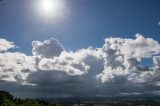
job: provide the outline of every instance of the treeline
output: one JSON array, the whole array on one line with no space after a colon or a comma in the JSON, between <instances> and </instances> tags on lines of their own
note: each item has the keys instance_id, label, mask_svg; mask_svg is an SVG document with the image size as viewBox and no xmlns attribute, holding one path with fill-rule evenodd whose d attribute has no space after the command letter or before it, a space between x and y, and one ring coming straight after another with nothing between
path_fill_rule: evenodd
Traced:
<instances>
[{"instance_id":1,"label":"treeline","mask_svg":"<svg viewBox=\"0 0 160 106\"><path fill-rule=\"evenodd\" d=\"M5 91L0 91L0 106L160 106L160 102L159 100L155 101L127 101L123 100L111 101L108 100L101 103L96 103L98 102L94 101L90 103L55 103L47 102L39 100L27 99L23 99L15 98L9 93Z\"/></svg>"}]
</instances>

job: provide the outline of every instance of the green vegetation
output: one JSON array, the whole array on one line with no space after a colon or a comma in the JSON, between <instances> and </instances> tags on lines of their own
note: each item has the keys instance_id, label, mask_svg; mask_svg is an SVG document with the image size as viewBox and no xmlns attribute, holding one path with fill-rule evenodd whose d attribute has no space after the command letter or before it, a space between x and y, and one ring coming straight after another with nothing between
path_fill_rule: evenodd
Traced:
<instances>
[{"instance_id":1,"label":"green vegetation","mask_svg":"<svg viewBox=\"0 0 160 106\"><path fill-rule=\"evenodd\" d=\"M23 99L14 98L12 95L5 91L0 91L0 106L160 106L160 102L158 100L156 101L134 101L118 100L108 100L101 102L97 102L81 103L52 103L50 102L48 103L44 101L39 100L25 99L21 100Z\"/></svg>"}]
</instances>

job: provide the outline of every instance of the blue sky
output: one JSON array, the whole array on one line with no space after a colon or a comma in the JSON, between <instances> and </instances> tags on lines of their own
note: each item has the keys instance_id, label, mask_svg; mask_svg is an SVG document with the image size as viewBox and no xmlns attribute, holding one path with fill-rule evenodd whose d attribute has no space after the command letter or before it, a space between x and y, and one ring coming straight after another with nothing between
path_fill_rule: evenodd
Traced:
<instances>
[{"instance_id":1,"label":"blue sky","mask_svg":"<svg viewBox=\"0 0 160 106\"><path fill-rule=\"evenodd\" d=\"M28 0L24 1L20 0L2 0L0 3L0 38L4 38L10 41L14 42L21 47L20 51L25 52L23 53L31 54L31 42L34 40L41 40L48 39L53 37L58 39L66 49L75 50L83 48L87 48L89 46L97 47L101 47L104 42L104 38L109 37L113 37L134 38L135 33L139 33L146 37L151 37L156 40L160 41L160 36L159 38L160 30L160 26L157 25L160 20L160 16L159 12L160 8L160 0L66 0L66 6L69 10L69 14L65 18L58 21L55 18L46 23L45 20L38 18L39 17L34 11L32 7L34 0Z\"/></svg>"}]
</instances>

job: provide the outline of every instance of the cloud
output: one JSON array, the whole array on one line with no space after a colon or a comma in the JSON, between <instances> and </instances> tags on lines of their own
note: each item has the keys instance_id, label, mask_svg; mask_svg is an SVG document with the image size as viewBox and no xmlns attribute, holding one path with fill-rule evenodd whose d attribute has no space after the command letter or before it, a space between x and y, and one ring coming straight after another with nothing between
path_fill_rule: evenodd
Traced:
<instances>
[{"instance_id":1,"label":"cloud","mask_svg":"<svg viewBox=\"0 0 160 106\"><path fill-rule=\"evenodd\" d=\"M14 43L12 42L10 42L4 39L0 39L0 52L3 51L7 51L7 50L15 47Z\"/></svg>"},{"instance_id":2,"label":"cloud","mask_svg":"<svg viewBox=\"0 0 160 106\"><path fill-rule=\"evenodd\" d=\"M160 68L160 56L154 56L153 59L153 61L156 67L159 68Z\"/></svg>"},{"instance_id":3,"label":"cloud","mask_svg":"<svg viewBox=\"0 0 160 106\"><path fill-rule=\"evenodd\" d=\"M91 49L93 48L89 48L87 49L83 49L76 52L68 52L66 51L62 52L60 56L58 57L56 57L52 59L48 59L44 58L39 61L38 69L39 68L41 70L57 70L65 72L70 75L80 75L84 74L89 73L88 71L92 69L89 69L94 67L94 68L98 67L99 64L102 64L103 60L102 54L98 49L96 50ZM95 70L100 72L101 70L101 69L99 70ZM103 67L103 65L100 66ZM98 66L95 66L96 65Z\"/></svg>"},{"instance_id":4,"label":"cloud","mask_svg":"<svg viewBox=\"0 0 160 106\"><path fill-rule=\"evenodd\" d=\"M24 80L25 80L26 76L30 73L28 72L35 70L35 65L34 58L30 56L26 56L25 54L17 52L13 53L7 52L5 53L0 53L0 80L5 80L9 81L13 82L12 81L20 82Z\"/></svg>"},{"instance_id":5,"label":"cloud","mask_svg":"<svg viewBox=\"0 0 160 106\"><path fill-rule=\"evenodd\" d=\"M57 56L59 56L60 55L63 50L64 52L64 48L63 47L56 39L52 38L48 40L46 40L43 42L37 41L33 41L32 44L33 48L32 51L33 55L47 58L51 58Z\"/></svg>"},{"instance_id":6,"label":"cloud","mask_svg":"<svg viewBox=\"0 0 160 106\"><path fill-rule=\"evenodd\" d=\"M146 82L155 75L156 72L158 76L160 75L160 74L157 73L160 70L155 67L159 67L159 56L153 56L160 53L160 44L156 41L150 38L145 38L141 35L137 34L136 37L136 39L132 39L112 38L107 38L105 41L105 43L102 48L105 53L106 53L105 60L104 70L99 75L95 76L103 82L103 83L107 82L105 83L115 82L120 80L125 78L125 81L127 81L127 83L133 82L138 83ZM149 57L153 57L154 64L157 66L150 68L146 69L145 67L141 66L140 65L141 60L142 58L146 58Z\"/></svg>"},{"instance_id":7,"label":"cloud","mask_svg":"<svg viewBox=\"0 0 160 106\"><path fill-rule=\"evenodd\" d=\"M103 70L104 63L102 51L100 49L96 49L88 48L87 49L83 49L75 52L68 52L66 51L62 52L60 56L59 57L51 58L53 59L44 58L39 61L38 68L39 71L34 72L29 75L27 79L28 82L34 84L38 85L39 87L43 86L51 86L52 90L49 92L58 93L66 93L73 96L95 95L96 94L92 92L97 92L97 86L98 82L96 79L96 75L102 71L100 70ZM72 91L71 88L74 88L75 90L76 91Z\"/></svg>"},{"instance_id":8,"label":"cloud","mask_svg":"<svg viewBox=\"0 0 160 106\"><path fill-rule=\"evenodd\" d=\"M0 54L0 85L5 85L0 89L6 89L10 91L13 89L7 88L14 84L17 88L14 92L15 95L19 96L23 93L23 97L44 97L44 95L47 97L81 97L110 96L114 96L122 94L146 93L147 92L159 92L160 84L160 56L158 56L160 52L160 44L152 38L146 38L139 34L137 34L135 39L111 38L106 38L104 45L100 48L91 48L81 49L74 52L72 51L66 51L60 43L55 39L50 39L43 42L37 41L32 42L33 47L32 51L33 55L28 57L25 53L15 52L12 53L8 51ZM142 58L153 58L153 66L147 68L140 65ZM24 87L26 92L24 93Z\"/></svg>"},{"instance_id":9,"label":"cloud","mask_svg":"<svg viewBox=\"0 0 160 106\"><path fill-rule=\"evenodd\" d=\"M136 39L130 39L114 38L109 38L105 39L105 43L106 42L104 46L109 46L107 47L113 50L119 49L119 52L124 55L128 57L142 58L143 57L149 57L160 53L160 46L158 42L159 41L156 41L151 38L145 38L141 35L140 34L136 34Z\"/></svg>"}]
</instances>

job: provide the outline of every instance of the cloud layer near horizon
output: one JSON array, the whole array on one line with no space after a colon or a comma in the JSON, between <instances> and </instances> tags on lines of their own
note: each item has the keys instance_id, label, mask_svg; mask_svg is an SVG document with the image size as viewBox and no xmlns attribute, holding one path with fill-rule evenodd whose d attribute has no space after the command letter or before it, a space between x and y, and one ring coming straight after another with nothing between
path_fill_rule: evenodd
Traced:
<instances>
[{"instance_id":1,"label":"cloud layer near horizon","mask_svg":"<svg viewBox=\"0 0 160 106\"><path fill-rule=\"evenodd\" d=\"M64 97L99 96L110 96L123 94L142 93L154 93L159 94L160 90L160 50L160 44L155 40L151 38L145 38L141 35L137 34L135 39L111 38L113 37L107 38L106 37L104 45L100 48L91 48L81 49L74 52L72 51L66 51L60 43L54 38L47 40L43 42L37 41L33 41L32 44L33 47L32 52L33 55L29 56L23 53L19 52L11 52L7 49L15 48L14 42L10 42L4 39L0 39L0 89L4 89L13 92L17 96L22 97ZM153 67L144 67L140 65L141 61L145 58L153 58ZM16 86L16 89L11 88Z\"/></svg>"}]
</instances>

